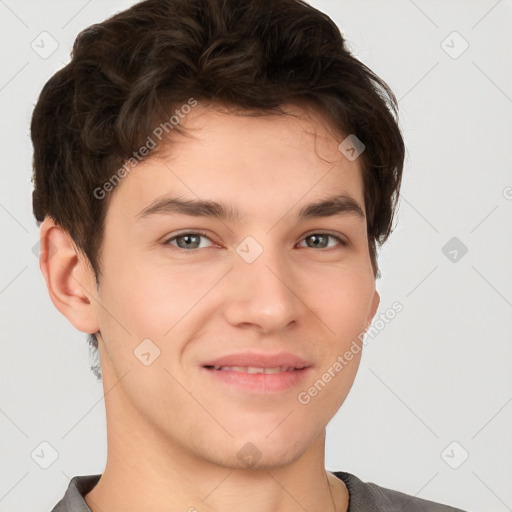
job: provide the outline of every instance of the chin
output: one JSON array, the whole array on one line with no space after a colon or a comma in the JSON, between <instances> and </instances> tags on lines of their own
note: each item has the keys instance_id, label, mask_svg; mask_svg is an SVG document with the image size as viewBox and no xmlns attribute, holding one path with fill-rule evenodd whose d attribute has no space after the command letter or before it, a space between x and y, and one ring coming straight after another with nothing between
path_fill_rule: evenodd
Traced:
<instances>
[{"instance_id":1,"label":"chin","mask_svg":"<svg viewBox=\"0 0 512 512\"><path fill-rule=\"evenodd\" d=\"M217 440L209 439L204 441L204 445L198 448L198 455L216 465L232 469L262 470L276 468L289 465L298 460L308 449L318 436L318 434L305 437L304 428L296 428L292 430L288 428L277 435L275 431L269 435L266 430L256 431L249 435L237 436L228 441L225 437Z\"/></svg>"}]
</instances>

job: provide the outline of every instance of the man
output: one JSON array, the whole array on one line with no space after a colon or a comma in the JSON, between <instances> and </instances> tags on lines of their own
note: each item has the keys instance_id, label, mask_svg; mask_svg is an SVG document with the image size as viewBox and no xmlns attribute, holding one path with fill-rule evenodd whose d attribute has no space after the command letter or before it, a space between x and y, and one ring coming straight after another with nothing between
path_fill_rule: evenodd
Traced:
<instances>
[{"instance_id":1,"label":"man","mask_svg":"<svg viewBox=\"0 0 512 512\"><path fill-rule=\"evenodd\" d=\"M377 248L389 236L402 176L404 146L396 118L396 101L388 86L346 50L340 32L328 17L299 0L147 0L79 34L70 63L49 80L38 99L31 124L34 149L34 213L41 226L41 268L53 303L98 349L106 403L108 454L103 474L74 477L54 512L89 511L297 511L454 511L459 510L369 484L346 472L329 473L324 468L325 427L344 401L354 381L361 354L361 341L379 306ZM339 361L349 350L353 357Z\"/></svg>"}]
</instances>

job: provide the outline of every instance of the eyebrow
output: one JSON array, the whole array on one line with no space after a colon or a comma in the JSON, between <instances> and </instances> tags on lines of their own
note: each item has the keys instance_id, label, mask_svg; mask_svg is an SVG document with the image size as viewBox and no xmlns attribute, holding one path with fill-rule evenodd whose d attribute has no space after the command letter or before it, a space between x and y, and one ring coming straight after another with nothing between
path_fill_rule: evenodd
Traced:
<instances>
[{"instance_id":1,"label":"eyebrow","mask_svg":"<svg viewBox=\"0 0 512 512\"><path fill-rule=\"evenodd\" d=\"M241 217L240 212L233 207L229 207L215 201L183 199L176 197L164 197L156 200L148 206L141 210L136 216L137 221L156 215L167 215L178 214L201 217L210 217L233 222L240 221ZM299 210L298 216L299 220L304 220L313 218L328 217L338 215L355 215L360 218L364 219L365 215L359 203L353 197L346 195L341 195L314 202L306 205Z\"/></svg>"}]
</instances>

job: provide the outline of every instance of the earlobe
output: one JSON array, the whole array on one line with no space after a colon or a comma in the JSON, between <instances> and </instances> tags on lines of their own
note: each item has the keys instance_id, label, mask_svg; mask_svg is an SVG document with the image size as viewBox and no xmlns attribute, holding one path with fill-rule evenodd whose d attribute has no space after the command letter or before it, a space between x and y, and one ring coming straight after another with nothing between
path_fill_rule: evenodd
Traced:
<instances>
[{"instance_id":1,"label":"earlobe","mask_svg":"<svg viewBox=\"0 0 512 512\"><path fill-rule=\"evenodd\" d=\"M380 297L379 293L375 290L371 306L369 315L367 319L367 328L368 328L372 321L377 311L378 307L380 303Z\"/></svg>"},{"instance_id":2,"label":"earlobe","mask_svg":"<svg viewBox=\"0 0 512 512\"><path fill-rule=\"evenodd\" d=\"M46 217L40 228L40 269L45 279L51 300L57 309L79 330L86 333L96 333L99 329L95 311L95 303L96 292L94 276L92 269L84 256L77 251L69 234L54 222L50 217Z\"/></svg>"}]
</instances>

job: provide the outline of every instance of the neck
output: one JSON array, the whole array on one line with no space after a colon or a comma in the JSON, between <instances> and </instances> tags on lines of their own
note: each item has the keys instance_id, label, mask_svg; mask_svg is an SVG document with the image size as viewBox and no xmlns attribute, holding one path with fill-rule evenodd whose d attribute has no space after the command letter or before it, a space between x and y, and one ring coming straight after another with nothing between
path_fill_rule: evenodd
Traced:
<instances>
[{"instance_id":1,"label":"neck","mask_svg":"<svg viewBox=\"0 0 512 512\"><path fill-rule=\"evenodd\" d=\"M232 467L220 464L199 455L154 427L148 418L138 413L121 390L121 386L115 386L104 380L104 389L113 391L105 394L107 417L107 460L104 472L95 487L86 495L85 500L92 512L111 512L115 510L126 512L160 512L164 510L212 512L222 510L243 510L247 512L295 512L300 509L310 512L345 512L348 507L348 492L343 482L325 471L325 429L302 454L287 464L274 464L263 467Z\"/></svg>"},{"instance_id":2,"label":"neck","mask_svg":"<svg viewBox=\"0 0 512 512\"><path fill-rule=\"evenodd\" d=\"M325 436L324 431L298 460L285 466L251 469L223 467L204 460L199 460L192 454L168 441L149 429L141 429L132 421L109 424L107 431L108 452L106 467L98 483L86 497L86 502L93 512L109 512L117 509L127 512L174 510L196 512L240 509L246 512L289 512L301 509L309 512L346 511L348 504L348 493L343 482L325 471L324 462Z\"/></svg>"}]
</instances>

